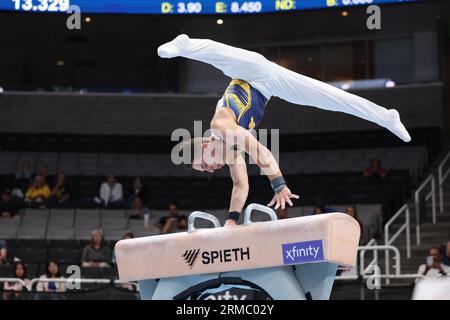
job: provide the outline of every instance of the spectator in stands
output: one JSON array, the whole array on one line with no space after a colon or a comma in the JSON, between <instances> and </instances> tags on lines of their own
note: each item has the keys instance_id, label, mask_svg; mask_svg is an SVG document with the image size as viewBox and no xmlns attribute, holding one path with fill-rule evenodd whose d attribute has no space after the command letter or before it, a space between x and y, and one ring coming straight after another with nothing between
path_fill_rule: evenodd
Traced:
<instances>
[{"instance_id":1,"label":"spectator in stands","mask_svg":"<svg viewBox=\"0 0 450 320\"><path fill-rule=\"evenodd\" d=\"M279 220L288 218L288 210L286 206L283 210L280 206L276 211L277 217Z\"/></svg>"},{"instance_id":2,"label":"spectator in stands","mask_svg":"<svg viewBox=\"0 0 450 320\"><path fill-rule=\"evenodd\" d=\"M441 258L439 250L440 249L436 247L432 247L429 251L429 256L428 254L426 264L424 264L420 265L417 273L423 275L427 277L438 277L446 274L443 268L443 266L441 262ZM418 280L417 278L416 281Z\"/></svg>"},{"instance_id":3,"label":"spectator in stands","mask_svg":"<svg viewBox=\"0 0 450 320\"><path fill-rule=\"evenodd\" d=\"M65 175L63 172L59 172L56 177L56 180L52 189L51 188L51 193L49 201L49 203L56 205L61 204L67 203L69 199L70 195L70 190L67 185L65 177Z\"/></svg>"},{"instance_id":4,"label":"spectator in stands","mask_svg":"<svg viewBox=\"0 0 450 320\"><path fill-rule=\"evenodd\" d=\"M25 192L21 190L23 189L24 191L26 188L22 188L22 186L16 182L15 184L14 182L11 192L11 194L14 200L15 200L22 203L25 196L24 193ZM26 185L29 186L29 183Z\"/></svg>"},{"instance_id":5,"label":"spectator in stands","mask_svg":"<svg viewBox=\"0 0 450 320\"><path fill-rule=\"evenodd\" d=\"M160 225L160 229L162 234L173 233L171 232L176 232L178 220L179 219L171 217L166 219L164 225Z\"/></svg>"},{"instance_id":6,"label":"spectator in stands","mask_svg":"<svg viewBox=\"0 0 450 320\"><path fill-rule=\"evenodd\" d=\"M186 231L188 228L187 216L181 215L177 217L172 217L166 220L166 222L161 230L161 233L164 234L177 232Z\"/></svg>"},{"instance_id":7,"label":"spectator in stands","mask_svg":"<svg viewBox=\"0 0 450 320\"><path fill-rule=\"evenodd\" d=\"M129 219L143 219L144 221L144 226L148 229L157 229L155 220L152 216L150 209L144 205L142 198L140 196L136 196L132 204L131 211L129 215Z\"/></svg>"},{"instance_id":8,"label":"spectator in stands","mask_svg":"<svg viewBox=\"0 0 450 320\"><path fill-rule=\"evenodd\" d=\"M24 163L19 163L16 168L15 175L15 180L18 181L20 180L28 182L32 178L33 172L30 162L22 162Z\"/></svg>"},{"instance_id":9,"label":"spectator in stands","mask_svg":"<svg viewBox=\"0 0 450 320\"><path fill-rule=\"evenodd\" d=\"M364 228L363 224L360 219L357 211L356 206L347 206L345 213L349 215L355 219L358 223L360 227L361 231L361 237L363 234Z\"/></svg>"},{"instance_id":10,"label":"spectator in stands","mask_svg":"<svg viewBox=\"0 0 450 320\"><path fill-rule=\"evenodd\" d=\"M132 292L136 291L136 286L130 283L123 283L119 285L120 288L125 289ZM125 233L122 239L130 239L134 238L134 234L130 231ZM114 263L116 263L115 256L114 252L113 254L113 259Z\"/></svg>"},{"instance_id":11,"label":"spectator in stands","mask_svg":"<svg viewBox=\"0 0 450 320\"><path fill-rule=\"evenodd\" d=\"M319 214L323 214L324 213L321 207L315 207L313 210L313 215Z\"/></svg>"},{"instance_id":12,"label":"spectator in stands","mask_svg":"<svg viewBox=\"0 0 450 320\"><path fill-rule=\"evenodd\" d=\"M140 196L136 196L132 202L131 211L129 215L130 220L131 219L144 219L145 215L150 215L150 211L144 204L141 197Z\"/></svg>"},{"instance_id":13,"label":"spectator in stands","mask_svg":"<svg viewBox=\"0 0 450 320\"><path fill-rule=\"evenodd\" d=\"M29 206L41 208L45 208L47 201L50 196L51 192L43 177L39 176L36 176L31 186L27 191L25 197L26 195L25 201Z\"/></svg>"},{"instance_id":14,"label":"spectator in stands","mask_svg":"<svg viewBox=\"0 0 450 320\"><path fill-rule=\"evenodd\" d=\"M0 217L7 218L11 218L19 214L20 209L21 211L21 206L18 202L13 199L11 192L9 189L4 189L1 194L0 205Z\"/></svg>"},{"instance_id":15,"label":"spectator in stands","mask_svg":"<svg viewBox=\"0 0 450 320\"><path fill-rule=\"evenodd\" d=\"M8 260L7 259L7 245L6 241L2 240L0 240L0 265L2 265L7 264Z\"/></svg>"},{"instance_id":16,"label":"spectator in stands","mask_svg":"<svg viewBox=\"0 0 450 320\"><path fill-rule=\"evenodd\" d=\"M38 169L36 175L41 177L47 182L48 177L49 173L49 169L47 165L41 165Z\"/></svg>"},{"instance_id":17,"label":"spectator in stands","mask_svg":"<svg viewBox=\"0 0 450 320\"><path fill-rule=\"evenodd\" d=\"M104 206L119 205L123 202L123 189L122 184L116 181L116 177L114 175L110 175L107 177L107 181L103 182L100 188L100 198L96 198L96 202L103 204Z\"/></svg>"},{"instance_id":18,"label":"spectator in stands","mask_svg":"<svg viewBox=\"0 0 450 320\"><path fill-rule=\"evenodd\" d=\"M337 211L334 208L328 207L325 205L325 203L324 199L322 195L318 195L316 199L316 206L313 211L313 214L319 214L335 212Z\"/></svg>"},{"instance_id":19,"label":"spectator in stands","mask_svg":"<svg viewBox=\"0 0 450 320\"><path fill-rule=\"evenodd\" d=\"M442 257L442 262L444 271L448 274L450 274L450 241L449 241L444 245Z\"/></svg>"},{"instance_id":20,"label":"spectator in stands","mask_svg":"<svg viewBox=\"0 0 450 320\"><path fill-rule=\"evenodd\" d=\"M3 294L3 300L22 300L22 293L25 286L20 282L6 282L3 289L4 293ZM25 264L19 261L14 264L12 270L12 278L21 279L26 286L30 285L30 281L27 277L27 269Z\"/></svg>"},{"instance_id":21,"label":"spectator in stands","mask_svg":"<svg viewBox=\"0 0 450 320\"><path fill-rule=\"evenodd\" d=\"M130 190L130 195L127 201L128 206L129 205L132 205L135 198L138 197L143 197L143 185L140 177L135 177L133 184Z\"/></svg>"},{"instance_id":22,"label":"spectator in stands","mask_svg":"<svg viewBox=\"0 0 450 320\"><path fill-rule=\"evenodd\" d=\"M185 215L181 215L178 220L177 227L178 231L186 231L188 229L188 225L187 218Z\"/></svg>"},{"instance_id":23,"label":"spectator in stands","mask_svg":"<svg viewBox=\"0 0 450 320\"><path fill-rule=\"evenodd\" d=\"M135 291L135 286L129 283L122 283L118 285L120 288L125 289L131 291ZM134 236L133 232L129 231L128 231L123 235L122 239L130 239L134 238ZM116 260L115 253L113 250L112 259L112 263L116 264Z\"/></svg>"},{"instance_id":24,"label":"spectator in stands","mask_svg":"<svg viewBox=\"0 0 450 320\"><path fill-rule=\"evenodd\" d=\"M12 187L12 192L13 196L22 199L24 198L24 194L28 187L29 187L31 179L32 179L33 173L30 162L22 162L17 165L15 173L15 179L14 184L10 187Z\"/></svg>"},{"instance_id":25,"label":"spectator in stands","mask_svg":"<svg viewBox=\"0 0 450 320\"><path fill-rule=\"evenodd\" d=\"M134 237L134 233L132 231L128 231L123 235L122 240L127 239L133 239ZM115 251L113 251L112 256L112 263L115 264L116 264L116 260Z\"/></svg>"},{"instance_id":26,"label":"spectator in stands","mask_svg":"<svg viewBox=\"0 0 450 320\"><path fill-rule=\"evenodd\" d=\"M370 161L369 167L366 168L363 173L363 177L370 177L385 178L387 174L386 170L381 167L381 161L380 159L372 158Z\"/></svg>"},{"instance_id":27,"label":"spectator in stands","mask_svg":"<svg viewBox=\"0 0 450 320\"><path fill-rule=\"evenodd\" d=\"M91 236L91 240L89 244L85 247L82 253L82 267L110 267L109 263L111 255L110 250L105 243L103 231L101 229L97 229L92 232Z\"/></svg>"},{"instance_id":28,"label":"spectator in stands","mask_svg":"<svg viewBox=\"0 0 450 320\"><path fill-rule=\"evenodd\" d=\"M61 293L66 291L66 282L46 281L44 282L38 282L36 290L41 293L51 293L45 295L41 294L37 294L34 298L36 300L63 300L66 298ZM59 266L57 262L51 259L46 265L45 274L41 276L40 275L40 279L65 279L61 275L59 270Z\"/></svg>"},{"instance_id":29,"label":"spectator in stands","mask_svg":"<svg viewBox=\"0 0 450 320\"><path fill-rule=\"evenodd\" d=\"M179 227L184 228L185 222L183 221L186 221L186 216L179 213L178 205L176 203L172 203L169 205L169 209L168 216L162 217L159 221L159 227L161 231L161 233L167 233L176 232Z\"/></svg>"},{"instance_id":30,"label":"spectator in stands","mask_svg":"<svg viewBox=\"0 0 450 320\"><path fill-rule=\"evenodd\" d=\"M133 232L132 231L128 231L123 235L122 240L127 239L133 239L135 237ZM112 256L112 263L115 264L116 264L116 260L115 251L113 251Z\"/></svg>"},{"instance_id":31,"label":"spectator in stands","mask_svg":"<svg viewBox=\"0 0 450 320\"><path fill-rule=\"evenodd\" d=\"M123 235L122 239L133 239L134 237L134 233L132 231L128 231Z\"/></svg>"},{"instance_id":32,"label":"spectator in stands","mask_svg":"<svg viewBox=\"0 0 450 320\"><path fill-rule=\"evenodd\" d=\"M125 232L122 238L123 239L133 239L135 237L133 232L132 231L129 231Z\"/></svg>"}]
</instances>

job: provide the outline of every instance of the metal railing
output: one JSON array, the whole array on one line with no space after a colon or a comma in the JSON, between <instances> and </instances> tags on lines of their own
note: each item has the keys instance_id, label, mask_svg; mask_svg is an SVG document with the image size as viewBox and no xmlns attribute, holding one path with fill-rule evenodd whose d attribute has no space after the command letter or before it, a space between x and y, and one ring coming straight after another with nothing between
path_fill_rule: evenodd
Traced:
<instances>
[{"instance_id":1,"label":"metal railing","mask_svg":"<svg viewBox=\"0 0 450 320\"><path fill-rule=\"evenodd\" d=\"M395 275L400 275L401 269L401 261L400 252L398 248L394 246L390 245L377 245L376 241L377 240L373 239L367 243L367 245L358 247L359 255L359 259L358 263L359 267L359 272L355 275L350 276L344 275L337 276L335 280L356 280L360 278L360 277L367 278L370 272L379 273L376 268L379 268L378 257L378 251L394 251L394 255L395 263L394 262ZM373 259L366 265L365 259L367 251L373 251ZM391 276L389 275L383 275L386 276Z\"/></svg>"},{"instance_id":2,"label":"metal railing","mask_svg":"<svg viewBox=\"0 0 450 320\"><path fill-rule=\"evenodd\" d=\"M408 204L404 204L385 225L384 228L385 245L390 245L400 236L403 231L406 231L406 244L407 258L411 258L411 251L410 226L411 228L410 210ZM416 218L416 244L419 245L421 241L420 236L420 227L421 223L420 214L420 196L422 191L426 186L430 185L430 191L425 196L425 202L431 198L432 202L432 215L433 223L436 224L436 210L435 187L435 176L432 174L426 178L414 193ZM405 212L405 221L392 237L390 235L390 227L399 217L403 216ZM450 157L450 152L440 166L440 181L444 181L450 173L450 167L442 176L442 180L441 179L442 168L445 163ZM385 267L388 275L390 271L389 258L389 252L386 252L385 257Z\"/></svg>"},{"instance_id":3,"label":"metal railing","mask_svg":"<svg viewBox=\"0 0 450 320\"><path fill-rule=\"evenodd\" d=\"M362 246L358 247L359 255L359 259L358 263L359 267L359 271L357 275L351 276L340 276L336 277L336 280L356 280L360 278L365 279L369 278L392 279L424 278L428 276L421 274L401 274L401 259L400 250L396 247L392 245L377 245L375 239L370 240L366 246ZM378 251L386 251L386 250L394 252L394 258L395 262L394 267L395 271L394 274L384 274L376 272L372 273L371 272L376 270L372 267L379 266L378 261ZM374 251L374 258L366 265L365 259L365 255L367 251ZM445 275L450 277L450 274Z\"/></svg>"},{"instance_id":4,"label":"metal railing","mask_svg":"<svg viewBox=\"0 0 450 320\"><path fill-rule=\"evenodd\" d=\"M420 193L427 185L431 185L431 191L425 195L425 202L432 198L432 220L434 225L436 222L436 210L435 187L435 179L432 173L418 188L415 193L415 200L416 222L416 244L420 246L420 223L421 225L420 216Z\"/></svg>"},{"instance_id":5,"label":"metal railing","mask_svg":"<svg viewBox=\"0 0 450 320\"><path fill-rule=\"evenodd\" d=\"M409 206L406 204L399 209L385 225L384 227L385 245L391 245L400 235L406 229L406 244L407 258L411 258L411 252L410 229L410 213ZM389 228L399 217L403 216L403 212L405 217L405 221L402 225L391 238L389 232L390 230ZM385 271L388 276L390 273L390 261L389 250L385 250ZM387 278L386 283L389 283L389 280Z\"/></svg>"},{"instance_id":6,"label":"metal railing","mask_svg":"<svg viewBox=\"0 0 450 320\"><path fill-rule=\"evenodd\" d=\"M410 230L410 212L408 204L404 204L385 225L384 228L385 241L385 245L391 245L398 237L405 229L406 231L406 242L407 258L411 258L411 253ZM405 213L405 222L391 238L389 232L389 227L393 224L396 219L402 215L402 213Z\"/></svg>"},{"instance_id":7,"label":"metal railing","mask_svg":"<svg viewBox=\"0 0 450 320\"><path fill-rule=\"evenodd\" d=\"M450 165L444 173L443 167L444 169L444 167L450 159L450 152L449 152L439 165L438 168L438 176L439 192L440 212L442 214L444 210L443 191L444 183L450 174Z\"/></svg>"},{"instance_id":8,"label":"metal railing","mask_svg":"<svg viewBox=\"0 0 450 320\"><path fill-rule=\"evenodd\" d=\"M372 246L361 246L360 245L359 250L369 251L373 251L375 252L381 250L386 252L387 251L393 251L394 253L394 258L395 262L394 265L395 275L399 275L401 272L401 261L400 252L398 248L392 245L374 245ZM365 256L360 253L360 264L365 265L365 261L364 260ZM361 273L361 276L364 276L367 272L363 273ZM378 265L377 260L374 264Z\"/></svg>"},{"instance_id":9,"label":"metal railing","mask_svg":"<svg viewBox=\"0 0 450 320\"><path fill-rule=\"evenodd\" d=\"M365 255L367 250L365 249L359 249L359 272L360 274L364 274L371 270L374 266L378 265L378 250L373 251L373 258L366 267L365 264ZM377 239L373 238L364 246L374 246L378 245L376 240Z\"/></svg>"},{"instance_id":10,"label":"metal railing","mask_svg":"<svg viewBox=\"0 0 450 320\"><path fill-rule=\"evenodd\" d=\"M394 263L395 275L400 275L401 271L401 264L400 251L395 246L389 245L374 245L372 246L359 247L361 248L359 249L364 251L370 250L374 252L374 257L378 258L377 252L380 250L385 251L387 257L389 251L394 251L394 257L395 261ZM367 281L367 285L369 288L369 281L372 282L373 288L381 288L381 278L378 276L382 273L377 260L371 262L367 268L365 268L364 273L361 273L360 276ZM360 264L365 266L364 255L360 255ZM363 301L364 299L364 289L365 288L361 287L361 295ZM374 290L376 300L378 300L378 290ZM390 284L390 279L386 279L386 284ZM384 271L389 273L389 268Z\"/></svg>"},{"instance_id":11,"label":"metal railing","mask_svg":"<svg viewBox=\"0 0 450 320\"><path fill-rule=\"evenodd\" d=\"M391 279L411 279L424 278L428 278L429 276L421 274L394 274L390 275L380 274L378 274L373 275L362 275L362 278L366 279L369 278ZM446 274L443 274L440 276L445 277L450 277L450 275Z\"/></svg>"},{"instance_id":12,"label":"metal railing","mask_svg":"<svg viewBox=\"0 0 450 320\"><path fill-rule=\"evenodd\" d=\"M366 246L361 246L358 248L359 252L359 272L354 275L341 275L336 277L334 280L366 280L366 285L370 290L369 281L372 286L376 301L379 299L379 289L381 289L381 279L385 279L387 284L389 284L390 279L402 279L401 270L401 259L399 250L395 246L389 245L377 245L375 239L370 240ZM395 262L394 266L395 268L395 275L382 275L378 262L378 251L384 251L394 251ZM373 251L373 258L366 267L365 254L368 251ZM362 281L360 289L360 299L365 301L365 292L364 281Z\"/></svg>"},{"instance_id":13,"label":"metal railing","mask_svg":"<svg viewBox=\"0 0 450 320\"><path fill-rule=\"evenodd\" d=\"M125 284L129 284L134 286L138 289L138 284L134 282L123 281L116 279L100 279L78 278L35 278L30 280L27 285L22 279L16 278L0 278L0 283L14 283L18 282L29 292L33 292L32 288L36 283L45 282L53 282L64 283L72 285L81 284L109 284L114 285Z\"/></svg>"},{"instance_id":14,"label":"metal railing","mask_svg":"<svg viewBox=\"0 0 450 320\"><path fill-rule=\"evenodd\" d=\"M12 283L19 283L24 287L28 289L27 285L24 280L23 280L19 278L0 278L0 283L7 283L5 282Z\"/></svg>"},{"instance_id":15,"label":"metal railing","mask_svg":"<svg viewBox=\"0 0 450 320\"><path fill-rule=\"evenodd\" d=\"M378 266L378 250L373 250L373 258L366 267L365 262L365 256L367 249L364 247L372 246L377 246L377 242L375 238L372 238L363 248L363 246L358 247L359 255L359 259L357 263L359 270L355 267L356 271L356 275L354 272L352 275L340 275L336 277L336 280L355 280L359 279L359 275L364 274L371 272L374 268L374 267ZM341 270L345 270L349 268L341 268Z\"/></svg>"}]
</instances>

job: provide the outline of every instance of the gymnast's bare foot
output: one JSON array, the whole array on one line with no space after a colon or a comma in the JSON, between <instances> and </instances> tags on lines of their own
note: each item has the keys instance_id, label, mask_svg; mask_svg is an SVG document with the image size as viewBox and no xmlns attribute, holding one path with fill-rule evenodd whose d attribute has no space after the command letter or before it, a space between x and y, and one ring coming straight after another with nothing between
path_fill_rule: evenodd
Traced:
<instances>
[{"instance_id":1,"label":"gymnast's bare foot","mask_svg":"<svg viewBox=\"0 0 450 320\"><path fill-rule=\"evenodd\" d=\"M182 50L188 46L189 46L190 41L189 37L185 34L181 34L171 41L160 46L159 45L158 51L158 55L162 58L171 58L176 57L181 55Z\"/></svg>"}]
</instances>

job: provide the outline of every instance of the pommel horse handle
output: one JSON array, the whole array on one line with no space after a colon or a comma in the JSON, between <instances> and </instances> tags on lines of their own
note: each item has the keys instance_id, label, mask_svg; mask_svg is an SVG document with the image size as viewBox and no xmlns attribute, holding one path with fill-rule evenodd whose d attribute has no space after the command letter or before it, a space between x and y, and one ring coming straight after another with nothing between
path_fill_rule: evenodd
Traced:
<instances>
[{"instance_id":1,"label":"pommel horse handle","mask_svg":"<svg viewBox=\"0 0 450 320\"><path fill-rule=\"evenodd\" d=\"M257 210L265 213L269 215L272 221L273 220L277 220L277 216L274 210L266 206L261 205L259 204L253 203L249 205L248 205L244 213L244 225L248 225L252 223L251 219L251 215L254 210Z\"/></svg>"},{"instance_id":2,"label":"pommel horse handle","mask_svg":"<svg viewBox=\"0 0 450 320\"><path fill-rule=\"evenodd\" d=\"M221 227L219 220L214 216L210 214L204 212L198 211L194 211L189 215L188 222L188 233L191 233L197 230L194 226L195 219L200 218L206 220L207 220L213 223L215 228L217 228Z\"/></svg>"}]
</instances>

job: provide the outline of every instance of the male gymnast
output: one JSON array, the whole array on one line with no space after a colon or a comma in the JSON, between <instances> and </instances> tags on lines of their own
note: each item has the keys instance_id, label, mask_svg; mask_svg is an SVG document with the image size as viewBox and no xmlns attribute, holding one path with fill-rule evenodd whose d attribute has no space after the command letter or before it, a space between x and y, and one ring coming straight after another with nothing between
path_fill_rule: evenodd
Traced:
<instances>
[{"instance_id":1,"label":"male gymnast","mask_svg":"<svg viewBox=\"0 0 450 320\"><path fill-rule=\"evenodd\" d=\"M191 152L191 163L194 170L212 172L228 164L233 183L233 187L226 226L235 225L247 199L249 188L246 164L242 152L248 153L267 176L275 195L267 206L285 209L286 203L292 206L292 199L299 199L298 195L291 193L275 159L270 151L249 132L261 122L266 104L273 95L296 105L314 106L321 109L347 113L375 123L389 130L405 142L409 142L411 138L400 119L399 113L394 109L389 110L365 99L322 82L294 72L268 60L260 54L220 43L207 39L192 39L182 33L172 41L158 47L158 55L163 58L183 57L207 63L217 68L232 79L223 96L218 102L210 125L212 133L209 138L196 138L180 144L180 152ZM196 148L200 152L193 152Z\"/></svg>"}]
</instances>

